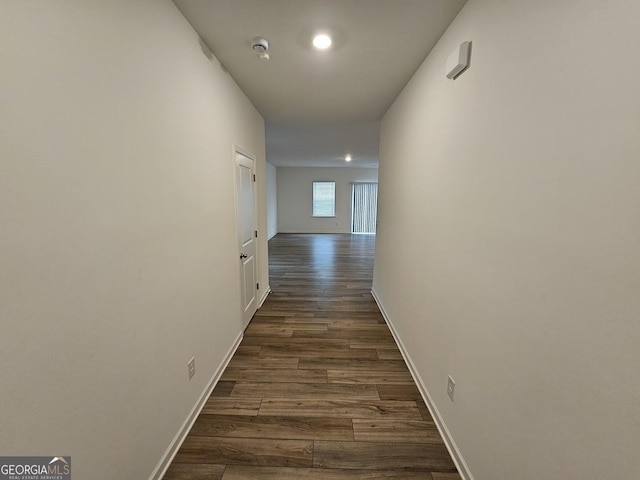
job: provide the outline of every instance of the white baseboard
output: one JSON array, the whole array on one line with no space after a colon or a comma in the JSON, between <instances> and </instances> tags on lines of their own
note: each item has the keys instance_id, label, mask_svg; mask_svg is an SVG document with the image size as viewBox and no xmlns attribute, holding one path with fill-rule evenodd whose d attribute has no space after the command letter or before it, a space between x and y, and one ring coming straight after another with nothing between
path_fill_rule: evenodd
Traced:
<instances>
[{"instance_id":1,"label":"white baseboard","mask_svg":"<svg viewBox=\"0 0 640 480\"><path fill-rule=\"evenodd\" d=\"M374 289L372 288L371 292L386 322L418 388L423 399L450 454L459 473L463 480L475 480L469 468L451 435L444 421L426 387L402 341L394 327L391 320Z\"/></svg>"},{"instance_id":2,"label":"white baseboard","mask_svg":"<svg viewBox=\"0 0 640 480\"><path fill-rule=\"evenodd\" d=\"M167 449L148 480L161 480L165 474L170 465L182 444L186 438L196 420L228 364L235 353L243 338L244 332L241 332L227 353L223 361L213 376L185 421Z\"/></svg>"},{"instance_id":3,"label":"white baseboard","mask_svg":"<svg viewBox=\"0 0 640 480\"><path fill-rule=\"evenodd\" d=\"M279 231L278 234L294 234L298 235L311 234L351 234L350 230L346 230L342 229L338 230L330 229L326 230L318 229L305 229L303 230L297 230Z\"/></svg>"},{"instance_id":4,"label":"white baseboard","mask_svg":"<svg viewBox=\"0 0 640 480\"><path fill-rule=\"evenodd\" d=\"M258 307L258 309L261 308L269 294L271 293L271 289L268 285L262 297L259 302Z\"/></svg>"}]
</instances>

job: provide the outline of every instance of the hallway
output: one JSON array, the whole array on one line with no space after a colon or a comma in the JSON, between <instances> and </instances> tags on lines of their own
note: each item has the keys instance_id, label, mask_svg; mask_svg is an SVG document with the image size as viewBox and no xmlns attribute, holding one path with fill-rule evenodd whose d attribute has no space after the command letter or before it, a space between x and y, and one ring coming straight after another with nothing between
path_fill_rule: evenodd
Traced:
<instances>
[{"instance_id":1,"label":"hallway","mask_svg":"<svg viewBox=\"0 0 640 480\"><path fill-rule=\"evenodd\" d=\"M279 234L269 242L271 293L246 330L243 340L166 474L165 479L331 479L362 478L456 480L460 478L371 293L375 237L366 235L306 235Z\"/></svg>"}]
</instances>

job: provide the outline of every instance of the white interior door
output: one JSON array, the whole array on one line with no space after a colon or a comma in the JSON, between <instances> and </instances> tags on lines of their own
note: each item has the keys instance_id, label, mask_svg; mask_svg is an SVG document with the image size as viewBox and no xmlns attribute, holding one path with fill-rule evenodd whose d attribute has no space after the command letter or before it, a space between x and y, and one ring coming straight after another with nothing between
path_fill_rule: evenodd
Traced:
<instances>
[{"instance_id":1,"label":"white interior door","mask_svg":"<svg viewBox=\"0 0 640 480\"><path fill-rule=\"evenodd\" d=\"M257 309L257 285L256 238L257 234L255 212L255 188L254 161L241 153L235 152L236 172L237 212L238 245L240 268L243 327L247 325Z\"/></svg>"}]
</instances>

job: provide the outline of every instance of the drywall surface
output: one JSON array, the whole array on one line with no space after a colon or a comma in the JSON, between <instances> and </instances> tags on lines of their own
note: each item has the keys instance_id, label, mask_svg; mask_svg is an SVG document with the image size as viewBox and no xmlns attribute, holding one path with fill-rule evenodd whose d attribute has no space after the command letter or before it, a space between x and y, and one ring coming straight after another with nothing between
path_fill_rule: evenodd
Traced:
<instances>
[{"instance_id":1,"label":"drywall surface","mask_svg":"<svg viewBox=\"0 0 640 480\"><path fill-rule=\"evenodd\" d=\"M3 1L0 7L0 108L0 351L0 452L4 455L71 455L73 479L148 479L241 331L233 178L233 144L257 155L258 176L265 177L264 121L228 75L202 49L196 34L170 1L103 2L58 0L49 2ZM196 376L189 382L186 363L195 356ZM260 227L266 232L266 207L262 201ZM265 237L261 273L267 278Z\"/></svg>"},{"instance_id":2,"label":"drywall surface","mask_svg":"<svg viewBox=\"0 0 640 480\"><path fill-rule=\"evenodd\" d=\"M352 182L377 182L378 172L377 168L287 167L277 167L278 205L278 232L283 233L350 233L351 229L352 187ZM312 185L314 181L336 181L336 216L331 218L313 218L312 213Z\"/></svg>"},{"instance_id":3,"label":"drywall surface","mask_svg":"<svg viewBox=\"0 0 640 480\"><path fill-rule=\"evenodd\" d=\"M625 480L638 477L640 462L637 449L640 426L640 247L640 64L631 59L632 46L640 45L640 3L633 1L524 1L470 0L382 120L379 195L379 214L374 289L476 480L592 479ZM471 68L454 81L445 78L446 57L465 40L472 40ZM446 396L448 374L457 382L455 403Z\"/></svg>"},{"instance_id":4,"label":"drywall surface","mask_svg":"<svg viewBox=\"0 0 640 480\"><path fill-rule=\"evenodd\" d=\"M277 223L278 221L277 198L277 168L268 162L266 163L267 171L267 180L266 184L267 194L267 232L269 240L278 233Z\"/></svg>"}]
</instances>

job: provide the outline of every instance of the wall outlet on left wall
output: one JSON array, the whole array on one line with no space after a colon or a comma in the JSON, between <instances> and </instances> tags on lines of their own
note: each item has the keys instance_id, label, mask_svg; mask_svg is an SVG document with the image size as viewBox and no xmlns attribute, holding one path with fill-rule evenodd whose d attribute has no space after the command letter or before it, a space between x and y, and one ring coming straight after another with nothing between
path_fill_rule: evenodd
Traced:
<instances>
[{"instance_id":1,"label":"wall outlet on left wall","mask_svg":"<svg viewBox=\"0 0 640 480\"><path fill-rule=\"evenodd\" d=\"M189 380L190 380L194 377L195 373L195 358L193 357L189 360L188 365L188 372Z\"/></svg>"}]
</instances>

